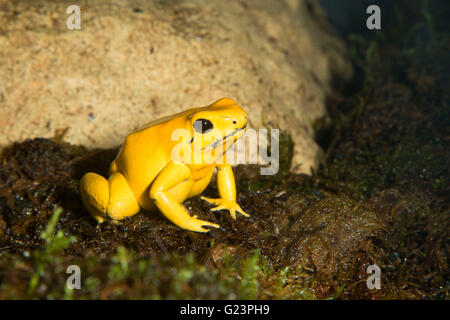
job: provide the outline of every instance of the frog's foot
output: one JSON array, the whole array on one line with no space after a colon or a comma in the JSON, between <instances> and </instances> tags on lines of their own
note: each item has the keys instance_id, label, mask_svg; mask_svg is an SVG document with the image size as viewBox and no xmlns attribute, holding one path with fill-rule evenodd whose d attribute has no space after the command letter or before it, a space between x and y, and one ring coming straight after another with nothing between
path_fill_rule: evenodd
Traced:
<instances>
[{"instance_id":1,"label":"frog's foot","mask_svg":"<svg viewBox=\"0 0 450 320\"><path fill-rule=\"evenodd\" d=\"M236 219L236 212L238 212L247 217L251 216L245 212L239 205L236 201L229 200L220 198L216 199L209 198L205 197L201 197L201 199L217 206L211 209L213 211L228 210L230 214L233 219Z\"/></svg>"},{"instance_id":2,"label":"frog's foot","mask_svg":"<svg viewBox=\"0 0 450 320\"><path fill-rule=\"evenodd\" d=\"M99 218L101 219L96 219L98 218L94 217L97 221L96 229L100 229L102 224L106 222L106 221L110 222L116 226L119 226L123 224L118 220L111 219L107 219L102 217Z\"/></svg>"},{"instance_id":3,"label":"frog's foot","mask_svg":"<svg viewBox=\"0 0 450 320\"><path fill-rule=\"evenodd\" d=\"M197 215L195 215L191 217L183 224L182 228L187 230L197 232L201 232L205 233L210 231L209 229L204 227L209 227L220 228L220 226L216 224L198 219L197 220Z\"/></svg>"}]
</instances>

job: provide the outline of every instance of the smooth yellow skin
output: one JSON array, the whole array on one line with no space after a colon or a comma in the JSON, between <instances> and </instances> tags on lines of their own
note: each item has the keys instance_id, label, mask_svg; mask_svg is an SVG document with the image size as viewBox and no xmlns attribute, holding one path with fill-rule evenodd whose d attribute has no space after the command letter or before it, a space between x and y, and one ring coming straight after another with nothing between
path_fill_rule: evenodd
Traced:
<instances>
[{"instance_id":1,"label":"smooth yellow skin","mask_svg":"<svg viewBox=\"0 0 450 320\"><path fill-rule=\"evenodd\" d=\"M189 110L152 122L142 129L128 135L119 153L110 166L108 180L96 173L86 173L80 181L80 190L84 205L100 224L106 217L117 221L136 214L142 209L153 210L157 207L168 219L181 228L192 231L201 232L209 231L205 226L218 228L219 225L197 219L197 215L192 217L182 205L183 200L200 195L210 182L214 169L217 168L217 180L220 199L201 198L217 206L211 210L228 210L232 218L236 220L236 212L248 216L236 202L236 192L234 176L231 166L226 163L225 154L226 148L244 134L247 123L247 113L231 99L223 98L208 106ZM194 122L199 119L208 119L213 125L215 129L200 134L194 128ZM184 129L190 136L183 139L173 139L173 132L177 129ZM189 158L187 152L181 151L179 158L174 158L173 151L176 145L191 151ZM202 159L207 150L214 160L223 160L220 164ZM200 161L193 162L195 156L199 157Z\"/></svg>"}]
</instances>

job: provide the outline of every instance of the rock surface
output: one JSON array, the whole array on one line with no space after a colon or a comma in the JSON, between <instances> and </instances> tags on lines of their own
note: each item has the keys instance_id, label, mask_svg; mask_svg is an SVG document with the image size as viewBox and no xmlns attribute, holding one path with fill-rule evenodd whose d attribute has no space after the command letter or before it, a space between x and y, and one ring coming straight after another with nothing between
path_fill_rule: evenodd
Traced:
<instances>
[{"instance_id":1,"label":"rock surface","mask_svg":"<svg viewBox=\"0 0 450 320\"><path fill-rule=\"evenodd\" d=\"M307 173L319 164L323 153L314 141L312 126L315 120L326 118L325 99L331 88L332 79L347 80L351 75L351 67L345 56L344 46L330 31L322 13L314 1L298 0L274 1L269 0L231 1L206 0L157 2L138 0L129 2L117 0L81 1L81 30L69 30L66 26L67 4L38 1L17 3L0 0L0 146L30 137L52 137L57 131L67 129L64 140L92 148L110 148L120 145L126 134L152 120L187 108L206 105L224 96L232 97L249 113L251 127L256 128L266 126L290 131L295 144L293 171Z\"/></svg>"}]
</instances>

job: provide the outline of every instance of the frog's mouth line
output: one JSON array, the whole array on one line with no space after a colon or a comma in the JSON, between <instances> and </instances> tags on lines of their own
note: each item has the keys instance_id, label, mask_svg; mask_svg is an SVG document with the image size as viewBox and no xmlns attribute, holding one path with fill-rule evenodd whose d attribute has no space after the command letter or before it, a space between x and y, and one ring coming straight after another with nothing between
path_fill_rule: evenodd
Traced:
<instances>
[{"instance_id":1,"label":"frog's mouth line","mask_svg":"<svg viewBox=\"0 0 450 320\"><path fill-rule=\"evenodd\" d=\"M229 137L235 136L239 131L244 130L247 126L247 124L246 123L243 127L235 129L235 130L221 139L217 139L212 143L208 145L201 149L201 150L205 150L207 148L212 147L210 148L215 149L219 146L223 145Z\"/></svg>"}]
</instances>

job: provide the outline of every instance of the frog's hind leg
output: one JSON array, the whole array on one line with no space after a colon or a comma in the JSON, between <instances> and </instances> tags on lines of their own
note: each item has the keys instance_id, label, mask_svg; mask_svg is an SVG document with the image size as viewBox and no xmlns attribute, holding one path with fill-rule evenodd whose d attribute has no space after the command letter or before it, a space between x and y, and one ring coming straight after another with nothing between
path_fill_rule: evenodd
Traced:
<instances>
[{"instance_id":1,"label":"frog's hind leg","mask_svg":"<svg viewBox=\"0 0 450 320\"><path fill-rule=\"evenodd\" d=\"M129 216L136 214L140 209L139 205L124 176L119 172L114 172L107 181L104 177L94 173L88 173L83 176L80 183L80 190L82 199L85 206L91 214L99 223L103 222L106 217L110 218L114 220L121 220Z\"/></svg>"}]
</instances>

